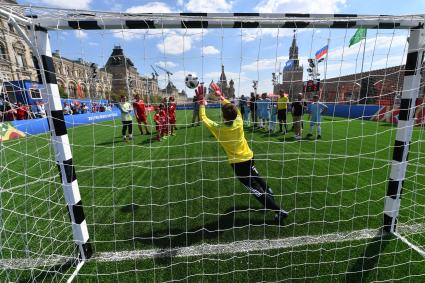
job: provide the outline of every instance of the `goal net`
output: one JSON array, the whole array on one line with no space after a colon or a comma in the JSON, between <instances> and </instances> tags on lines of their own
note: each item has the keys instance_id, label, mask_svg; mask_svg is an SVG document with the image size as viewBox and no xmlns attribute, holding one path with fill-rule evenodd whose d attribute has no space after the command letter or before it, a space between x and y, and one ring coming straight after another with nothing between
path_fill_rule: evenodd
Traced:
<instances>
[{"instance_id":1,"label":"goal net","mask_svg":"<svg viewBox=\"0 0 425 283\"><path fill-rule=\"evenodd\" d=\"M0 281L14 282L47 281L149 282L248 281L253 282L332 281L420 281L424 279L425 215L424 91L422 73L425 38L422 16L309 15L305 14L138 14L67 10L7 5L0 10L7 41L0 37L0 63L10 67L0 69L1 94L0 99ZM186 79L200 87L193 89Z\"/></svg>"}]
</instances>

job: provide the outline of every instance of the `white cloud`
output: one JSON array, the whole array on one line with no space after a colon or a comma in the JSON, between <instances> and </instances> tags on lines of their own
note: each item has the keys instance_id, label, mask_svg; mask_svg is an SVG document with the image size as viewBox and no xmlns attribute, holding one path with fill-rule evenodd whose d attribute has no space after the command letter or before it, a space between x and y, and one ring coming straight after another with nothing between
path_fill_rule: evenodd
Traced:
<instances>
[{"instance_id":1,"label":"white cloud","mask_svg":"<svg viewBox=\"0 0 425 283\"><path fill-rule=\"evenodd\" d=\"M190 12L205 12L209 13L214 12L229 12L231 11L233 7L233 3L232 1L222 0L189 0L189 1L186 5L186 10Z\"/></svg>"},{"instance_id":2,"label":"white cloud","mask_svg":"<svg viewBox=\"0 0 425 283\"><path fill-rule=\"evenodd\" d=\"M73 1L65 0L32 0L34 1L29 1L35 4L42 4L46 5L60 8L73 9L88 9L90 8L90 4L93 0L71 0Z\"/></svg>"},{"instance_id":3,"label":"white cloud","mask_svg":"<svg viewBox=\"0 0 425 283\"><path fill-rule=\"evenodd\" d=\"M186 52L191 50L193 43L200 40L207 34L208 30L196 29L180 29L176 30L167 30L162 39L157 45L158 50L165 54L178 55Z\"/></svg>"},{"instance_id":4,"label":"white cloud","mask_svg":"<svg viewBox=\"0 0 425 283\"><path fill-rule=\"evenodd\" d=\"M76 38L81 39L86 39L88 36L87 32L86 32L82 30L76 30L75 33Z\"/></svg>"},{"instance_id":5,"label":"white cloud","mask_svg":"<svg viewBox=\"0 0 425 283\"><path fill-rule=\"evenodd\" d=\"M339 11L341 6L345 5L346 0L317 0L313 1L309 0L262 0L253 10L263 13L286 13L290 12L307 13L317 13L319 12L325 14L331 13L335 13Z\"/></svg>"},{"instance_id":6,"label":"white cloud","mask_svg":"<svg viewBox=\"0 0 425 283\"><path fill-rule=\"evenodd\" d=\"M204 46L206 47L202 47L202 53L205 55L213 55L218 54L221 52L218 49L213 46Z\"/></svg>"},{"instance_id":7,"label":"white cloud","mask_svg":"<svg viewBox=\"0 0 425 283\"><path fill-rule=\"evenodd\" d=\"M279 70L279 63L282 62L281 67L282 68L285 61L288 60L288 56L280 56L276 58L261 59L252 61L251 63L245 64L241 67L243 71L251 71L256 72L254 71L273 70Z\"/></svg>"},{"instance_id":8,"label":"white cloud","mask_svg":"<svg viewBox=\"0 0 425 283\"><path fill-rule=\"evenodd\" d=\"M166 34L170 31L165 29L159 30L152 30L135 29L131 30L127 30L113 31L113 36L120 39L127 41L144 38L152 38L160 36ZM171 7L166 4L162 2L150 2L144 5L133 6L127 9L125 12L130 13L169 13L176 12Z\"/></svg>"},{"instance_id":9,"label":"white cloud","mask_svg":"<svg viewBox=\"0 0 425 283\"><path fill-rule=\"evenodd\" d=\"M176 55L181 54L190 50L191 50L192 46L192 41L191 37L186 37L179 35L171 35L166 37L163 41L157 44L157 49L166 54Z\"/></svg>"},{"instance_id":10,"label":"white cloud","mask_svg":"<svg viewBox=\"0 0 425 283\"><path fill-rule=\"evenodd\" d=\"M144 5L135 6L131 7L126 10L127 13L170 13L174 12L168 5L162 2L150 2Z\"/></svg>"},{"instance_id":11,"label":"white cloud","mask_svg":"<svg viewBox=\"0 0 425 283\"><path fill-rule=\"evenodd\" d=\"M156 63L158 65L164 68L173 68L177 66L177 64L171 61L160 61Z\"/></svg>"}]
</instances>

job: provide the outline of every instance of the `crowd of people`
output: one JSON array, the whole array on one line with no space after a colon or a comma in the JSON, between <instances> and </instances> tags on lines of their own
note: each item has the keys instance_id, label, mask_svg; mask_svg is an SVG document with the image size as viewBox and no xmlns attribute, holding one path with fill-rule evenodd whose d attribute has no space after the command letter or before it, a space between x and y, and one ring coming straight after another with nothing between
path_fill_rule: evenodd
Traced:
<instances>
[{"instance_id":1,"label":"crowd of people","mask_svg":"<svg viewBox=\"0 0 425 283\"><path fill-rule=\"evenodd\" d=\"M39 102L35 105L30 105L24 104L20 102L14 103L9 102L8 100L4 100L0 99L0 122L6 121L25 120L31 119L42 118L46 117L46 112L44 107L44 103Z\"/></svg>"},{"instance_id":2,"label":"crowd of people","mask_svg":"<svg viewBox=\"0 0 425 283\"><path fill-rule=\"evenodd\" d=\"M317 138L321 139L321 129L320 124L321 118L321 114L326 111L328 107L319 101L319 95L313 96L313 101L307 109L307 104L302 93L298 94L297 99L291 103L287 95L281 90L278 96L274 95L270 96L266 93L256 95L252 93L249 99L242 94L238 105L245 125L264 130L272 133L277 131L285 135L290 130L294 131L294 137L297 141L302 139L303 121L303 117L305 113L309 112L310 127L307 137L311 137L313 132L314 127L317 127ZM288 130L288 115L289 109L292 114L292 128ZM278 130L276 125L279 125Z\"/></svg>"},{"instance_id":3,"label":"crowd of people","mask_svg":"<svg viewBox=\"0 0 425 283\"><path fill-rule=\"evenodd\" d=\"M148 110L143 100L137 94L131 105L127 100L127 96L121 96L120 102L117 106L121 113L121 118L123 126L122 129L122 136L124 141L133 140L133 122L132 111L137 121L138 127L141 135L150 135L149 126L147 122ZM156 134L156 140L160 141L166 139L170 136L174 136L177 129L176 124L176 112L177 106L173 97L172 96L168 98L164 97L161 103L154 107L155 111L153 118L155 124Z\"/></svg>"},{"instance_id":4,"label":"crowd of people","mask_svg":"<svg viewBox=\"0 0 425 283\"><path fill-rule=\"evenodd\" d=\"M91 103L90 108L85 102L75 101L70 102L70 103L66 102L64 103L63 108L64 115L73 115L90 113L103 112L112 111L112 107L113 105L109 103L97 103L95 102Z\"/></svg>"},{"instance_id":5,"label":"crowd of people","mask_svg":"<svg viewBox=\"0 0 425 283\"><path fill-rule=\"evenodd\" d=\"M0 122L6 121L25 120L41 118L46 118L46 112L44 102L39 101L34 105L30 105L22 103L23 102L12 103L5 99L0 99ZM80 114L112 111L112 104L106 103L97 103L95 102L91 103L90 108L86 103L77 101L71 102L64 102L63 107L63 111L64 115L75 115Z\"/></svg>"}]
</instances>

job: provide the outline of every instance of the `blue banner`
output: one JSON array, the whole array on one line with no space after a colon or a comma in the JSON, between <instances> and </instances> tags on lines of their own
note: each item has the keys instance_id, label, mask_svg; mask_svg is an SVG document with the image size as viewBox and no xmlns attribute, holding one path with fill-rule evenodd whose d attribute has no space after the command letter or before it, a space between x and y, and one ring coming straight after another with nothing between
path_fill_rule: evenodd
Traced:
<instances>
[{"instance_id":1,"label":"blue banner","mask_svg":"<svg viewBox=\"0 0 425 283\"><path fill-rule=\"evenodd\" d=\"M286 62L283 70L286 71L291 70L293 68L295 61L292 59L291 59Z\"/></svg>"}]
</instances>

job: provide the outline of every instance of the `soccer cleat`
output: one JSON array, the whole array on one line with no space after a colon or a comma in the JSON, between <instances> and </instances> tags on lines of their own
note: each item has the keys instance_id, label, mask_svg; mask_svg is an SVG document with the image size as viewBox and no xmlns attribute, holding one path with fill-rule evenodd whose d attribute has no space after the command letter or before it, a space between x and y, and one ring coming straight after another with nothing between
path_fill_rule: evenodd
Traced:
<instances>
[{"instance_id":1,"label":"soccer cleat","mask_svg":"<svg viewBox=\"0 0 425 283\"><path fill-rule=\"evenodd\" d=\"M279 212L275 214L275 221L279 223L280 224L282 224L285 218L286 219L288 216L288 212L284 210L280 210Z\"/></svg>"},{"instance_id":2,"label":"soccer cleat","mask_svg":"<svg viewBox=\"0 0 425 283\"><path fill-rule=\"evenodd\" d=\"M125 136L123 136L123 141L126 142L127 141L127 137Z\"/></svg>"},{"instance_id":3,"label":"soccer cleat","mask_svg":"<svg viewBox=\"0 0 425 283\"><path fill-rule=\"evenodd\" d=\"M321 135L319 135L318 134L317 139L321 139Z\"/></svg>"},{"instance_id":4,"label":"soccer cleat","mask_svg":"<svg viewBox=\"0 0 425 283\"><path fill-rule=\"evenodd\" d=\"M303 138L300 136L294 136L294 138L295 140L299 141Z\"/></svg>"}]
</instances>

